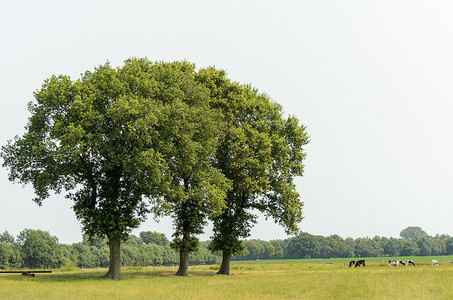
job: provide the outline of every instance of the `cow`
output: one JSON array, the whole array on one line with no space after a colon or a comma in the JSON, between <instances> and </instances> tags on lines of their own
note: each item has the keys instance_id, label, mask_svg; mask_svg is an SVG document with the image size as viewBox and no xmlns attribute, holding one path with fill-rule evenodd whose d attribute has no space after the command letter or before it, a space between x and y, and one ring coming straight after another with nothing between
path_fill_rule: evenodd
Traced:
<instances>
[{"instance_id":1,"label":"cow","mask_svg":"<svg viewBox=\"0 0 453 300\"><path fill-rule=\"evenodd\" d=\"M414 266L415 268L415 264L413 260L407 260L407 265L410 266Z\"/></svg>"},{"instance_id":2,"label":"cow","mask_svg":"<svg viewBox=\"0 0 453 300\"><path fill-rule=\"evenodd\" d=\"M349 262L349 267L351 267L355 265L355 261L354 260Z\"/></svg>"},{"instance_id":3,"label":"cow","mask_svg":"<svg viewBox=\"0 0 453 300\"><path fill-rule=\"evenodd\" d=\"M355 267L359 267L357 266L361 267L360 266L366 267L365 260L358 260L355 264L354 268Z\"/></svg>"},{"instance_id":4,"label":"cow","mask_svg":"<svg viewBox=\"0 0 453 300\"><path fill-rule=\"evenodd\" d=\"M399 266L399 261L397 260L389 260L388 263L389 261L389 266L395 266L393 267L398 266Z\"/></svg>"},{"instance_id":5,"label":"cow","mask_svg":"<svg viewBox=\"0 0 453 300\"><path fill-rule=\"evenodd\" d=\"M398 261L399 265L406 266L406 263L404 261L400 260Z\"/></svg>"},{"instance_id":6,"label":"cow","mask_svg":"<svg viewBox=\"0 0 453 300\"><path fill-rule=\"evenodd\" d=\"M439 264L437 260L432 260L432 266L439 266Z\"/></svg>"}]
</instances>

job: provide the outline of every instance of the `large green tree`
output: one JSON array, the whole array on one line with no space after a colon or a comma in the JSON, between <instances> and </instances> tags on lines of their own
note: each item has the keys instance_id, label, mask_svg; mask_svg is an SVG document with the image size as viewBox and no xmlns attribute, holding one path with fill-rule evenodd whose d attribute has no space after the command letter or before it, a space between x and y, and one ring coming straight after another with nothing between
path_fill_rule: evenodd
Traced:
<instances>
[{"instance_id":1,"label":"large green tree","mask_svg":"<svg viewBox=\"0 0 453 300\"><path fill-rule=\"evenodd\" d=\"M112 68L109 63L84 73L80 79L73 81L67 76L53 76L45 81L41 89L34 94L36 101L29 104L31 116L24 135L2 147L3 166L10 168L10 180L33 185L37 197L33 200L39 204L53 191L57 193L63 192L74 201L74 210L88 236L107 237L110 250L110 265L105 277L119 280L121 266L120 241L127 238L131 230L142 222L151 209L165 206L165 199L172 199L181 192L172 188L178 177L171 164L184 156L184 144L178 144L181 136L191 136L192 128L197 128L196 119L186 117L200 112L197 105L207 99L206 89L194 81L194 66L186 62L153 63L145 59L129 59L122 67ZM186 169L195 168L199 160L185 162ZM187 123L183 126L175 126L182 120Z\"/></svg>"},{"instance_id":2,"label":"large green tree","mask_svg":"<svg viewBox=\"0 0 453 300\"><path fill-rule=\"evenodd\" d=\"M230 256L239 254L243 248L241 239L247 237L257 217L253 210L260 211L283 226L288 234L298 233L298 224L302 219L302 203L293 181L294 177L303 175L304 146L310 141L305 128L294 116L285 117L281 106L271 101L268 96L259 92L249 85L241 85L228 79L225 72L211 68L199 70L197 79L211 90L211 107L221 110L225 125L224 134L219 142L215 164L231 182L232 187L227 193L225 210L213 218L213 239L211 245L211 250L223 252L223 259L219 274L229 274Z\"/></svg>"},{"instance_id":3,"label":"large green tree","mask_svg":"<svg viewBox=\"0 0 453 300\"><path fill-rule=\"evenodd\" d=\"M199 241L196 235L202 233L208 218L220 213L224 206L225 193L229 186L228 181L220 171L214 167L215 154L217 147L217 141L221 138L222 130L222 123L219 114L209 106L209 90L203 87L204 97L199 97L196 109L189 111L176 122L167 122L167 129L170 133L174 131L180 133L172 139L175 146L169 152L167 156L172 157L169 167L172 177L170 192L166 197L171 206L171 211L175 231L173 235L172 247L180 253L180 264L176 275L184 276L188 275L189 253L199 250ZM170 120L175 116L168 116Z\"/></svg>"}]
</instances>

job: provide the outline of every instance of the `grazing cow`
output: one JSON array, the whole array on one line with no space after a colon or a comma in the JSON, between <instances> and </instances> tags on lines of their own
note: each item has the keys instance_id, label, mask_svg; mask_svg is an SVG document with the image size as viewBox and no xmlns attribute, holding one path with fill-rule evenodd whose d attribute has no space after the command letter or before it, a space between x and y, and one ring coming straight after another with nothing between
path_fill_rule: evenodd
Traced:
<instances>
[{"instance_id":1,"label":"grazing cow","mask_svg":"<svg viewBox=\"0 0 453 300\"><path fill-rule=\"evenodd\" d=\"M355 265L355 261L354 260L349 262L349 267L351 267Z\"/></svg>"},{"instance_id":2,"label":"grazing cow","mask_svg":"<svg viewBox=\"0 0 453 300\"><path fill-rule=\"evenodd\" d=\"M404 261L400 260L398 261L399 265L406 266L406 263Z\"/></svg>"},{"instance_id":3,"label":"grazing cow","mask_svg":"<svg viewBox=\"0 0 453 300\"><path fill-rule=\"evenodd\" d=\"M365 260L358 260L355 264L354 268L355 267L359 267L357 266L361 267L360 266L366 267L365 262Z\"/></svg>"},{"instance_id":4,"label":"grazing cow","mask_svg":"<svg viewBox=\"0 0 453 300\"><path fill-rule=\"evenodd\" d=\"M414 266L415 268L415 264L413 260L407 260L407 265L410 266Z\"/></svg>"},{"instance_id":5,"label":"grazing cow","mask_svg":"<svg viewBox=\"0 0 453 300\"><path fill-rule=\"evenodd\" d=\"M395 260L389 260L388 263L389 261L389 266L394 266L394 267L399 265L399 261Z\"/></svg>"},{"instance_id":6,"label":"grazing cow","mask_svg":"<svg viewBox=\"0 0 453 300\"><path fill-rule=\"evenodd\" d=\"M24 273L23 271L21 275L24 276L35 277L35 274L27 272L26 270Z\"/></svg>"},{"instance_id":7,"label":"grazing cow","mask_svg":"<svg viewBox=\"0 0 453 300\"><path fill-rule=\"evenodd\" d=\"M439 264L437 260L432 260L432 266L439 266Z\"/></svg>"}]
</instances>

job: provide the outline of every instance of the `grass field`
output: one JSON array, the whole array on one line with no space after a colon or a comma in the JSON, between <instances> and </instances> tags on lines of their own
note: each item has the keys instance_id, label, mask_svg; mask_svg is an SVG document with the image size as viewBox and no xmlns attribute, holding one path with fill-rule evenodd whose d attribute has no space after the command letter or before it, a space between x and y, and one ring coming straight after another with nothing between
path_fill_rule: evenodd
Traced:
<instances>
[{"instance_id":1,"label":"grass field","mask_svg":"<svg viewBox=\"0 0 453 300\"><path fill-rule=\"evenodd\" d=\"M0 299L213 299L347 299L356 298L379 299L453 299L453 265L448 257L437 258L441 265L436 267L430 266L430 259L426 258L416 259L417 267L388 267L384 258L367 260L367 268L347 268L345 260L309 260L271 261L236 262L231 265L231 276L215 275L217 266L200 266L190 267L190 277L174 277L176 267L123 268L122 274L123 280L113 281L99 278L107 271L103 269L70 271L70 272L57 271L51 274L38 274L34 277L25 277L18 274L0 274Z\"/></svg>"}]
</instances>

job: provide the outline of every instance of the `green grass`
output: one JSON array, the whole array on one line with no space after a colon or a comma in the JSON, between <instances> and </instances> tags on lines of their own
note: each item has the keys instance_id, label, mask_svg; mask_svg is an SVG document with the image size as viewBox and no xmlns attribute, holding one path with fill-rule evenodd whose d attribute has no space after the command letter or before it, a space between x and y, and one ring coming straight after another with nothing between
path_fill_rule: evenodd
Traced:
<instances>
[{"instance_id":1,"label":"green grass","mask_svg":"<svg viewBox=\"0 0 453 300\"><path fill-rule=\"evenodd\" d=\"M202 266L190 267L190 277L177 277L173 275L176 271L176 267L123 268L122 272L123 280L115 281L99 278L107 271L103 269L70 271L47 274L38 274L34 277L24 277L19 274L0 274L0 299L179 299L351 299L355 298L378 299L453 299L453 264L449 264L450 258L443 257L439 260L441 264L438 268L426 264L415 267L389 267L380 263L386 259L367 262L367 268L348 268L343 261L295 261L281 263L261 261L252 263L231 264L231 276L215 275L216 267Z\"/></svg>"},{"instance_id":2,"label":"green grass","mask_svg":"<svg viewBox=\"0 0 453 300\"><path fill-rule=\"evenodd\" d=\"M375 257L353 258L330 258L324 259L320 258L314 259L280 259L258 260L232 261L232 264L270 264L293 263L348 263L352 260L364 259L368 262L370 261L375 262L379 262L387 264L388 260L397 259L406 261L406 260L410 259L415 261L419 264L431 264L432 259L436 260L441 261L448 263L453 260L453 256L396 256L394 257Z\"/></svg>"}]
</instances>

